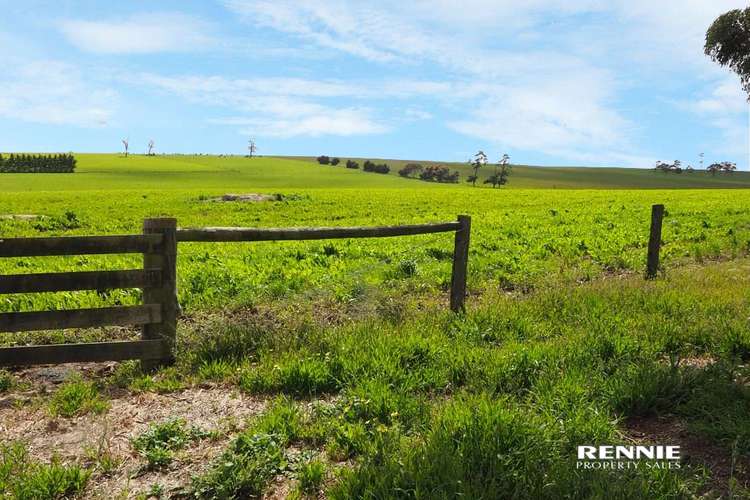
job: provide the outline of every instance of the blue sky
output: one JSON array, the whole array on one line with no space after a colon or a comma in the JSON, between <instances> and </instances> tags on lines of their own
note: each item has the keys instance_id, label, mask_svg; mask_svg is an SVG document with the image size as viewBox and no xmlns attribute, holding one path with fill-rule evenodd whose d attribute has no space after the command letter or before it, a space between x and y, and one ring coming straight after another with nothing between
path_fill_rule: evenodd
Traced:
<instances>
[{"instance_id":1,"label":"blue sky","mask_svg":"<svg viewBox=\"0 0 750 500\"><path fill-rule=\"evenodd\" d=\"M482 148L495 160L507 151L515 163L550 165L651 166L655 160L678 160L698 166L698 153L705 152L705 162L731 160L747 171L750 153L750 112L737 77L712 63L701 51L705 30L719 13L748 4L744 0L538 0L286 1L223 0L184 1L0 1L0 151L51 151L104 152L120 150L120 139L129 138L132 152L142 152L151 138L159 152L244 153L248 137L255 137L260 154L353 156L463 161Z\"/></svg>"}]
</instances>

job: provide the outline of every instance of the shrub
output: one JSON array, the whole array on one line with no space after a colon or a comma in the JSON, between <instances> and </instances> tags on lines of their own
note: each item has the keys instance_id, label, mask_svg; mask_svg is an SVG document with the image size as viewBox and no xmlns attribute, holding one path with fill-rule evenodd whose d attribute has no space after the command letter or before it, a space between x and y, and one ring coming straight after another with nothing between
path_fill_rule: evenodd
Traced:
<instances>
[{"instance_id":1,"label":"shrub","mask_svg":"<svg viewBox=\"0 0 750 500\"><path fill-rule=\"evenodd\" d=\"M325 477L326 468L324 463L319 460L312 460L302 465L297 477L299 481L298 490L301 495L312 497L317 497L323 484Z\"/></svg>"},{"instance_id":2,"label":"shrub","mask_svg":"<svg viewBox=\"0 0 750 500\"><path fill-rule=\"evenodd\" d=\"M101 413L105 411L108 406L107 402L102 399L94 383L84 381L79 378L64 383L53 396L49 404L50 413L55 416L59 416L70 417L87 413Z\"/></svg>"},{"instance_id":3,"label":"shrub","mask_svg":"<svg viewBox=\"0 0 750 500\"><path fill-rule=\"evenodd\" d=\"M0 448L0 493L5 498L30 499L50 499L73 498L83 491L89 479L91 473L75 464L69 465L63 465L55 456L49 464L32 461L24 445L20 443L1 443Z\"/></svg>"},{"instance_id":4,"label":"shrub","mask_svg":"<svg viewBox=\"0 0 750 500\"><path fill-rule=\"evenodd\" d=\"M386 163L380 164L376 164L370 160L366 160L363 165L363 171L385 174L389 173L390 168Z\"/></svg>"},{"instance_id":5,"label":"shrub","mask_svg":"<svg viewBox=\"0 0 750 500\"><path fill-rule=\"evenodd\" d=\"M11 374L5 370L0 370L0 393L7 391L13 386L13 378Z\"/></svg>"},{"instance_id":6,"label":"shrub","mask_svg":"<svg viewBox=\"0 0 750 500\"><path fill-rule=\"evenodd\" d=\"M173 419L157 424L152 424L147 431L132 440L133 447L147 460L150 469L162 468L172 462L173 456L172 452L186 446L189 442L207 437L208 433L196 427L188 428L184 419Z\"/></svg>"},{"instance_id":7,"label":"shrub","mask_svg":"<svg viewBox=\"0 0 750 500\"><path fill-rule=\"evenodd\" d=\"M352 160L347 160L346 164L346 168L353 169L358 169L359 167L358 163L356 161Z\"/></svg>"},{"instance_id":8,"label":"shrub","mask_svg":"<svg viewBox=\"0 0 750 500\"><path fill-rule=\"evenodd\" d=\"M418 175L422 172L423 168L420 164L413 163L409 163L399 170L398 174L403 177L413 177L414 175Z\"/></svg>"},{"instance_id":9,"label":"shrub","mask_svg":"<svg viewBox=\"0 0 750 500\"><path fill-rule=\"evenodd\" d=\"M70 173L74 172L76 164L76 160L72 154L63 154L47 155L11 154L6 158L0 155L0 173Z\"/></svg>"},{"instance_id":10,"label":"shrub","mask_svg":"<svg viewBox=\"0 0 750 500\"><path fill-rule=\"evenodd\" d=\"M330 164L334 166L338 165L340 163L340 159L337 157L335 157L330 160Z\"/></svg>"},{"instance_id":11,"label":"shrub","mask_svg":"<svg viewBox=\"0 0 750 500\"><path fill-rule=\"evenodd\" d=\"M459 172L455 171L451 173L449 169L444 166L432 165L420 172L419 177L422 180L433 182L450 183L454 183L458 182L459 176Z\"/></svg>"},{"instance_id":12,"label":"shrub","mask_svg":"<svg viewBox=\"0 0 750 500\"><path fill-rule=\"evenodd\" d=\"M257 433L252 429L239 435L206 473L193 479L193 497L201 499L236 498L253 498L260 497L271 480L286 467L287 461L280 436L271 434Z\"/></svg>"},{"instance_id":13,"label":"shrub","mask_svg":"<svg viewBox=\"0 0 750 500\"><path fill-rule=\"evenodd\" d=\"M330 163L330 157L323 155L322 155L318 157L317 158L318 163L322 165L326 165Z\"/></svg>"}]
</instances>

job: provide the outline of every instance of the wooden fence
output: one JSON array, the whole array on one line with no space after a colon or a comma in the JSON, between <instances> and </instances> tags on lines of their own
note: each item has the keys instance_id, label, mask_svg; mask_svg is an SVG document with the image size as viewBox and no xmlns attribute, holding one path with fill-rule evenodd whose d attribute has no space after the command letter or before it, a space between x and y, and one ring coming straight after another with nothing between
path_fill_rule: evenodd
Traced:
<instances>
[{"instance_id":1,"label":"wooden fence","mask_svg":"<svg viewBox=\"0 0 750 500\"><path fill-rule=\"evenodd\" d=\"M16 257L139 253L143 254L143 269L10 275L0 275L0 294L139 288L143 290L143 305L70 310L0 313L0 332L138 325L142 327L141 340L47 345L19 346L0 348L0 366L65 363L72 362L141 359L146 370L173 362L179 304L177 299L176 268L178 242L237 242L387 237L446 232L455 232L450 301L450 309L456 312L464 310L471 219L463 214L454 222L398 226L270 229L224 228L177 229L176 218L145 219L142 235L0 239L0 257Z\"/></svg>"},{"instance_id":2,"label":"wooden fence","mask_svg":"<svg viewBox=\"0 0 750 500\"><path fill-rule=\"evenodd\" d=\"M176 285L176 219L146 219L142 235L0 239L0 257L62 256L66 255L143 253L143 269L11 275L0 276L0 294L139 288L143 290L143 305L54 311L12 312L0 314L0 332L13 332L58 329L137 325L142 326L141 340L88 343L0 347L0 366L134 359L142 359L146 368L171 361L176 329L177 306Z\"/></svg>"}]
</instances>

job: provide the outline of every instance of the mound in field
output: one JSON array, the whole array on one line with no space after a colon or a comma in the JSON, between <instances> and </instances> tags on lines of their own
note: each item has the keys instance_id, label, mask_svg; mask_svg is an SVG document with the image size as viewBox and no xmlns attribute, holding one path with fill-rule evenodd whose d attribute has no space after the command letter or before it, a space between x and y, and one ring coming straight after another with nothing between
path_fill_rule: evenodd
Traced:
<instances>
[{"instance_id":1,"label":"mound in field","mask_svg":"<svg viewBox=\"0 0 750 500\"><path fill-rule=\"evenodd\" d=\"M247 202L279 201L282 195L276 194L270 195L266 194L252 193L247 193L245 194L224 194L220 199L216 199L213 201L221 201L230 202L232 201Z\"/></svg>"}]
</instances>

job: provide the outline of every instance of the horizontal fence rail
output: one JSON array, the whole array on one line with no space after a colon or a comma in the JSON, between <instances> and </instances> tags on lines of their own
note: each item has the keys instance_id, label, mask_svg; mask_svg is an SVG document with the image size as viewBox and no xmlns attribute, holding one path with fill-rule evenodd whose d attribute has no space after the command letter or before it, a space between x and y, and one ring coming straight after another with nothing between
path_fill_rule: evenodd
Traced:
<instances>
[{"instance_id":1,"label":"horizontal fence rail","mask_svg":"<svg viewBox=\"0 0 750 500\"><path fill-rule=\"evenodd\" d=\"M179 242L236 242L249 241L308 240L354 238L392 237L456 231L461 228L460 222L439 223L395 226L357 227L290 228L267 228L263 229L215 227L192 229L177 229L177 238Z\"/></svg>"},{"instance_id":2,"label":"horizontal fence rail","mask_svg":"<svg viewBox=\"0 0 750 500\"><path fill-rule=\"evenodd\" d=\"M35 238L22 238L0 239L0 257L62 256L67 255L109 254L140 253L148 253L156 251L162 242L162 236L158 234L148 234L145 235L90 236Z\"/></svg>"},{"instance_id":3,"label":"horizontal fence rail","mask_svg":"<svg viewBox=\"0 0 750 500\"><path fill-rule=\"evenodd\" d=\"M55 329L84 328L110 326L143 325L161 322L161 306L157 304L146 304L148 305L65 310L53 311L12 312L0 314L0 332L10 332L31 331Z\"/></svg>"},{"instance_id":4,"label":"horizontal fence rail","mask_svg":"<svg viewBox=\"0 0 750 500\"><path fill-rule=\"evenodd\" d=\"M147 270L96 271L78 272L50 273L10 275L0 275L0 294L21 293L33 293L67 291L94 290L106 290L124 288L142 288L146 286L156 286L161 282L162 276L161 270L157 269Z\"/></svg>"},{"instance_id":5,"label":"horizontal fence rail","mask_svg":"<svg viewBox=\"0 0 750 500\"><path fill-rule=\"evenodd\" d=\"M118 361L131 359L158 360L170 356L170 342L159 340L138 340L136 341L123 341L88 343L43 345L8 347L0 349L0 366L17 365L50 364L99 361Z\"/></svg>"}]
</instances>

